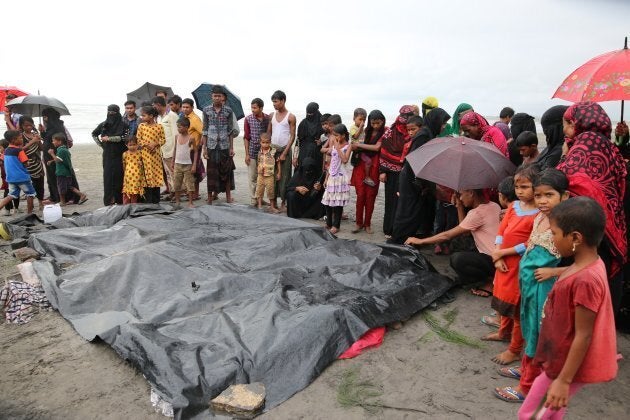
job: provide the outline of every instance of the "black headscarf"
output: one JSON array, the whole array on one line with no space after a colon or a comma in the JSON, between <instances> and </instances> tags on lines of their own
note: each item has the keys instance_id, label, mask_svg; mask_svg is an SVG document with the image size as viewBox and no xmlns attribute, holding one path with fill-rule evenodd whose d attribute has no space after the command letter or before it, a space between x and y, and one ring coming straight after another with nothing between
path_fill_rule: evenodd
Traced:
<instances>
[{"instance_id":1,"label":"black headscarf","mask_svg":"<svg viewBox=\"0 0 630 420\"><path fill-rule=\"evenodd\" d=\"M65 136L65 127L63 122L60 118L60 113L52 108L47 108L42 111L42 116L46 117L45 126L46 129L43 138L43 143L42 143L44 154L44 158L46 161L49 160L48 150L53 147L52 142L52 136L58 133L63 133Z\"/></svg>"},{"instance_id":2,"label":"black headscarf","mask_svg":"<svg viewBox=\"0 0 630 420\"><path fill-rule=\"evenodd\" d=\"M526 113L516 113L512 118L510 122L510 128L513 140L508 145L509 157L511 162L517 166L521 165L523 161L523 158L520 154L515 140L517 139L518 135L525 131L530 131L536 134L536 126L534 120L534 118Z\"/></svg>"},{"instance_id":3,"label":"black headscarf","mask_svg":"<svg viewBox=\"0 0 630 420\"><path fill-rule=\"evenodd\" d=\"M298 137L302 139L308 138L311 139L318 139L323 132L321 125L321 114L319 110L319 106L316 102L312 102L307 105L306 110L306 116L303 122L305 124L300 124L302 127L302 133L298 133Z\"/></svg>"},{"instance_id":4,"label":"black headscarf","mask_svg":"<svg viewBox=\"0 0 630 420\"><path fill-rule=\"evenodd\" d=\"M383 113L379 110L374 110L369 113L367 120L365 131L365 144L375 145L384 133L386 128L386 119ZM377 133L373 137L374 128L373 130L371 123L375 120L382 120L383 124Z\"/></svg>"},{"instance_id":5,"label":"black headscarf","mask_svg":"<svg viewBox=\"0 0 630 420\"><path fill-rule=\"evenodd\" d=\"M318 165L314 158L306 157L296 171L288 183L287 188L290 190L300 186L304 186L311 189L321 176L321 165Z\"/></svg>"},{"instance_id":6,"label":"black headscarf","mask_svg":"<svg viewBox=\"0 0 630 420\"><path fill-rule=\"evenodd\" d=\"M425 144L429 141L437 137L441 131L443 126L451 117L444 109L438 107L433 109L429 112L428 112L424 118L424 122L422 127L416 136L411 140L412 144L409 152L414 150Z\"/></svg>"},{"instance_id":7,"label":"black headscarf","mask_svg":"<svg viewBox=\"0 0 630 420\"><path fill-rule=\"evenodd\" d=\"M542 169L555 167L558 163L562 152L562 147L565 137L563 131L563 115L569 107L564 105L557 105L548 109L541 117L541 125L546 138L547 147L541 153L536 161Z\"/></svg>"},{"instance_id":8,"label":"black headscarf","mask_svg":"<svg viewBox=\"0 0 630 420\"><path fill-rule=\"evenodd\" d=\"M125 128L123 119L120 113L120 109L118 105L112 104L107 107L107 116L105 122L103 123L101 135L110 136L122 136Z\"/></svg>"}]
</instances>

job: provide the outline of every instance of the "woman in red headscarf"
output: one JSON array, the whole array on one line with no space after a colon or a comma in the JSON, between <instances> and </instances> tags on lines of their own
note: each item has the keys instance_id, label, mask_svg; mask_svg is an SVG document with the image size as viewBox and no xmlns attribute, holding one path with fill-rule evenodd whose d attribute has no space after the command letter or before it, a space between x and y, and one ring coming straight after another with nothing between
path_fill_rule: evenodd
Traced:
<instances>
[{"instance_id":1,"label":"woman in red headscarf","mask_svg":"<svg viewBox=\"0 0 630 420\"><path fill-rule=\"evenodd\" d=\"M392 235L394 219L398 200L398 184L400 172L402 169L405 157L411 145L410 139L406 127L407 119L414 114L413 108L408 105L403 105L399 111L399 115L391 127L386 130L382 138L379 160L379 180L385 184L385 199L383 229L384 234L388 239Z\"/></svg>"},{"instance_id":2,"label":"woman in red headscarf","mask_svg":"<svg viewBox=\"0 0 630 420\"><path fill-rule=\"evenodd\" d=\"M476 112L468 112L461 118L460 123L461 128L464 132L465 136L476 140L480 140L494 145L502 154L509 158L509 154L508 150L507 141L504 135L498 127L490 126L485 118Z\"/></svg>"},{"instance_id":3,"label":"woman in red headscarf","mask_svg":"<svg viewBox=\"0 0 630 420\"><path fill-rule=\"evenodd\" d=\"M566 174L569 180L569 190L572 195L593 197L604 208L606 215L605 237L599 249L599 253L606 265L613 304L616 313L622 298L623 276L621 269L627 257L626 223L623 202L624 198L627 172L625 161L611 140L612 125L611 120L599 104L592 102L579 102L568 108L563 117L563 128L566 139L567 154L561 158L557 168Z\"/></svg>"}]
</instances>

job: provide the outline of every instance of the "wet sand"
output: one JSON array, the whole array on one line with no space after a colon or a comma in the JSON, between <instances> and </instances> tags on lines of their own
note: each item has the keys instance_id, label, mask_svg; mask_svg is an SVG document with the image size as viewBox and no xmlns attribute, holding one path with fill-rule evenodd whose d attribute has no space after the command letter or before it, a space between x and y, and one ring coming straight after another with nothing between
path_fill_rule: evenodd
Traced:
<instances>
[{"instance_id":1,"label":"wet sand","mask_svg":"<svg viewBox=\"0 0 630 420\"><path fill-rule=\"evenodd\" d=\"M369 351L355 359L334 362L308 387L260 418L265 419L363 419L372 418L395 419L497 419L514 418L519 405L502 402L490 394L494 386L517 385L516 381L499 376L490 358L506 348L503 343L488 343L480 350L443 341L430 330L421 314L416 314L398 331L388 331L381 347ZM154 412L149 401L149 385L138 371L116 355L112 349L100 342L85 342L56 311L37 314L27 325L0 324L0 418L23 419L159 419L164 417ZM630 365L622 359L618 377L614 382L586 387L571 403L569 419L625 418L630 408ZM100 149L93 145L77 145L71 150L81 189L89 195L89 201L80 206L68 206L64 212L94 210L102 205L102 175ZM459 312L451 328L473 338L478 338L490 331L478 321L490 310L490 300L473 296L464 290L458 290L456 301L428 312L440 321L445 312L455 309ZM381 390L380 402L389 407L372 414L361 408L344 408L337 402L337 390L344 372L351 368L359 368L361 377L371 382ZM354 223L354 203L345 208L350 220L343 222L338 237L382 243L383 192L381 188L377 201L373 224L374 235L350 233ZM239 138L235 143L237 147L236 166L237 189L234 196L238 205L249 205L242 142ZM10 256L6 246L0 248L0 271L4 277L15 273L16 260ZM433 255L429 248L424 251L440 272L452 276L447 257ZM619 334L618 351L630 358L630 336ZM223 194L218 202L224 202Z\"/></svg>"}]
</instances>

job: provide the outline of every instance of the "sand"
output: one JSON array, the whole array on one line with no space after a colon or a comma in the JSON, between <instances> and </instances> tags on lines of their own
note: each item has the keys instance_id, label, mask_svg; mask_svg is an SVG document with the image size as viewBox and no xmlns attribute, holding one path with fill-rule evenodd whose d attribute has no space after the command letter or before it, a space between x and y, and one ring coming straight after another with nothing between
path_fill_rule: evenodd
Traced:
<instances>
[{"instance_id":1,"label":"sand","mask_svg":"<svg viewBox=\"0 0 630 420\"><path fill-rule=\"evenodd\" d=\"M401 330L387 332L382 346L353 359L334 362L308 387L260 418L265 419L354 419L375 418L398 419L442 418L455 419L466 418L493 419L514 418L519 405L502 402L490 394L494 386L517 385L516 381L500 377L490 358L506 347L500 343L489 343L480 350L443 341L430 331L422 315L418 314L405 323ZM106 344L85 342L57 312L38 313L27 325L0 324L0 418L23 419L158 419L164 417L154 412L149 399L150 387L138 371L120 358ZM630 366L622 359L618 377L614 382L589 386L572 401L569 419L611 418L625 418L630 408ZM95 145L77 145L72 150L74 163L82 190L88 194L90 200L83 205L66 207L65 212L94 210L102 205L100 150ZM428 312L441 321L445 312L456 309L458 314L451 328L476 339L490 330L478 321L490 310L490 300L473 296L464 290L458 290L456 301ZM360 377L373 383L383 394L371 400L390 406L372 414L360 407L344 408L337 402L337 390L343 375L350 368L360 369ZM345 207L350 219L343 222L339 238L384 242L381 226L383 207L383 192L381 188L374 216L374 234L351 234L354 215L354 204ZM246 206L249 202L242 144L239 139L236 160L236 202ZM0 246L0 271L2 278L15 272L16 260L10 256L6 246ZM442 274L453 275L448 266L448 257L433 255L429 248L424 251ZM630 354L630 336L619 334L618 349L627 358Z\"/></svg>"}]
</instances>

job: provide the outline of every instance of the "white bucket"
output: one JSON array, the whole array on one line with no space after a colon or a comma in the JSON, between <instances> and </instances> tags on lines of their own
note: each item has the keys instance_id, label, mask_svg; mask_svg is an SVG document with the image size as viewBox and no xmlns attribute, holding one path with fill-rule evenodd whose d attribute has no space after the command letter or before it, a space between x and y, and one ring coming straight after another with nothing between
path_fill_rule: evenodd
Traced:
<instances>
[{"instance_id":1,"label":"white bucket","mask_svg":"<svg viewBox=\"0 0 630 420\"><path fill-rule=\"evenodd\" d=\"M60 204L52 204L50 205L45 205L43 211L44 222L48 224L56 221L62 217L62 212Z\"/></svg>"}]
</instances>

